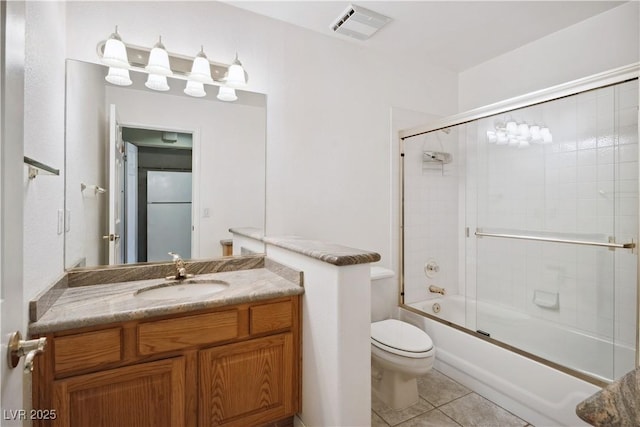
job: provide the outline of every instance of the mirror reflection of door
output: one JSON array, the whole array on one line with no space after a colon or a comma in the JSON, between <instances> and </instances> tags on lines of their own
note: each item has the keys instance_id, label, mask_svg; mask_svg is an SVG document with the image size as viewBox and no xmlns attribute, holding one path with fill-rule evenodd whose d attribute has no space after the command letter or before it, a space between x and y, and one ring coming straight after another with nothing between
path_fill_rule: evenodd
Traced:
<instances>
[{"instance_id":1,"label":"mirror reflection of door","mask_svg":"<svg viewBox=\"0 0 640 427\"><path fill-rule=\"evenodd\" d=\"M124 231L121 245L126 263L165 261L169 260L168 252L176 252L186 259L191 257L192 214L192 134L186 133L127 127L123 127L122 135L126 145L124 199Z\"/></svg>"}]
</instances>

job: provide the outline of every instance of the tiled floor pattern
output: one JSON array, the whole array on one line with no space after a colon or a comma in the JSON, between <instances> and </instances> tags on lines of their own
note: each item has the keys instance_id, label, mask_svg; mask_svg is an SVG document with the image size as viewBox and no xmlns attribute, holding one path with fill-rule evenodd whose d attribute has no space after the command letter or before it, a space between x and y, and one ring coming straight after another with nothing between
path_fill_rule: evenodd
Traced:
<instances>
[{"instance_id":1,"label":"tiled floor pattern","mask_svg":"<svg viewBox=\"0 0 640 427\"><path fill-rule=\"evenodd\" d=\"M402 411L395 411L376 398L372 397L372 406L371 423L372 427L386 427L391 426L408 427L531 427L530 424L463 386L433 368L427 375L418 378L418 386L420 401L416 404Z\"/></svg>"}]
</instances>

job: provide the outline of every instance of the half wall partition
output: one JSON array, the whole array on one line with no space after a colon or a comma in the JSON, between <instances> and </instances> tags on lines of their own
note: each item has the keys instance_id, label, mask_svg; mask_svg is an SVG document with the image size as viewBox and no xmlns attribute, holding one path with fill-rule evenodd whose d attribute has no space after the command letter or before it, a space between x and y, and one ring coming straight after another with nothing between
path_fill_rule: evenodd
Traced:
<instances>
[{"instance_id":1,"label":"half wall partition","mask_svg":"<svg viewBox=\"0 0 640 427\"><path fill-rule=\"evenodd\" d=\"M638 65L634 65L448 118L429 126L401 132L401 180L402 184L401 229L401 304L406 308L442 322L596 384L605 384L636 367L638 344L638 128Z\"/></svg>"}]
</instances>

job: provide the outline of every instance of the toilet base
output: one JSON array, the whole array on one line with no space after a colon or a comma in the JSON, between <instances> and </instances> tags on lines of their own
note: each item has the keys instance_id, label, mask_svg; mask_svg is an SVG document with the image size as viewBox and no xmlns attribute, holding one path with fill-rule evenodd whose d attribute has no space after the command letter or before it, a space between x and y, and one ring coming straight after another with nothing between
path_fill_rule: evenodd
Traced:
<instances>
[{"instance_id":1,"label":"toilet base","mask_svg":"<svg viewBox=\"0 0 640 427\"><path fill-rule=\"evenodd\" d=\"M395 410L402 410L418 403L419 397L416 377L384 369L379 366L374 362L372 366L372 391L375 396L388 406Z\"/></svg>"}]
</instances>

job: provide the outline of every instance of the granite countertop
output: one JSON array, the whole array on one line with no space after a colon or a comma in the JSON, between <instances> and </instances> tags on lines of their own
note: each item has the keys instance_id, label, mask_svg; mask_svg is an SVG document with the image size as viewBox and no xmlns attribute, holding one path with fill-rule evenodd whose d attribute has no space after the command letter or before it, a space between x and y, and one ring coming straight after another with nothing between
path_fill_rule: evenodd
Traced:
<instances>
[{"instance_id":1,"label":"granite countertop","mask_svg":"<svg viewBox=\"0 0 640 427\"><path fill-rule=\"evenodd\" d=\"M324 241L309 239L294 235L290 236L265 236L261 229L249 227L229 228L230 233L236 234L258 240L274 246L279 247L308 256L333 265L340 266L353 265L365 263L371 263L379 261L381 257L378 253L366 250L358 249Z\"/></svg>"},{"instance_id":2,"label":"granite countertop","mask_svg":"<svg viewBox=\"0 0 640 427\"><path fill-rule=\"evenodd\" d=\"M576 414L583 420L594 426L636 426L640 425L640 367L626 374L621 378L608 385L598 392L578 404L576 408Z\"/></svg>"},{"instance_id":3,"label":"granite countertop","mask_svg":"<svg viewBox=\"0 0 640 427\"><path fill-rule=\"evenodd\" d=\"M135 296L136 292L142 289L167 283L166 279L160 278L126 281L114 283L91 284L61 289L57 298L37 320L29 324L29 334L33 335L110 323L170 314L175 314L227 305L238 304L273 298L303 294L302 274L273 262L265 262L262 267L201 274L195 275L193 279L211 279L229 282L229 287L222 291L203 296L183 297L172 299L148 299ZM188 286L198 286L196 283Z\"/></svg>"}]
</instances>

